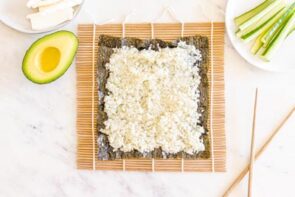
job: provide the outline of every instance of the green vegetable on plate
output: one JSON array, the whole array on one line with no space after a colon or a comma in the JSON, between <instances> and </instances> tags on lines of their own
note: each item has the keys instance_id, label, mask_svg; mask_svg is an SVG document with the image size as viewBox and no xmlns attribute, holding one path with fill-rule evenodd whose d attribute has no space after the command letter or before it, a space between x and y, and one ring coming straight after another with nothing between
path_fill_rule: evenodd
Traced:
<instances>
[{"instance_id":1,"label":"green vegetable on plate","mask_svg":"<svg viewBox=\"0 0 295 197\"><path fill-rule=\"evenodd\" d=\"M275 0L267 0L265 1L261 4L245 13L239 16L234 19L236 25L239 26L248 20L255 15L260 12L266 7L273 1Z\"/></svg>"},{"instance_id":2,"label":"green vegetable on plate","mask_svg":"<svg viewBox=\"0 0 295 197\"><path fill-rule=\"evenodd\" d=\"M259 55L262 59L266 61L270 61L279 47L280 47L285 39L292 34L295 29L294 13L295 11L295 2L290 5L286 5L282 0L265 0L264 2L247 12L235 18L234 21L237 27L236 36L240 38L244 42L249 42L256 39L251 49L251 53L255 55Z\"/></svg>"},{"instance_id":3,"label":"green vegetable on plate","mask_svg":"<svg viewBox=\"0 0 295 197\"><path fill-rule=\"evenodd\" d=\"M251 41L266 30L268 30L279 18L284 12L284 7L277 7L280 8L273 13L269 12L271 13L271 17L265 18L267 17L264 17L254 25L252 26L251 27L249 32L242 31L243 34L240 36L243 41L247 42Z\"/></svg>"},{"instance_id":4,"label":"green vegetable on plate","mask_svg":"<svg viewBox=\"0 0 295 197\"><path fill-rule=\"evenodd\" d=\"M278 6L280 6L281 2L280 0L274 0L276 1L271 1L271 3L260 12L259 12L247 20L238 27L240 28L238 29L243 30L251 26L252 25L253 25L270 12L274 12L274 9Z\"/></svg>"},{"instance_id":5,"label":"green vegetable on plate","mask_svg":"<svg viewBox=\"0 0 295 197\"><path fill-rule=\"evenodd\" d=\"M293 13L289 20L286 23L282 28L278 34L276 36L271 42L262 54L261 56L264 60L269 61L272 55L282 44L285 39L288 35L288 34L292 28L295 21L295 13Z\"/></svg>"},{"instance_id":6,"label":"green vegetable on plate","mask_svg":"<svg viewBox=\"0 0 295 197\"><path fill-rule=\"evenodd\" d=\"M293 12L294 14L295 3L288 8L276 23L277 24L274 24L272 28L269 29L261 39L261 40L265 45L263 46L267 46L266 45L279 31L285 23L290 17L292 14Z\"/></svg>"}]
</instances>

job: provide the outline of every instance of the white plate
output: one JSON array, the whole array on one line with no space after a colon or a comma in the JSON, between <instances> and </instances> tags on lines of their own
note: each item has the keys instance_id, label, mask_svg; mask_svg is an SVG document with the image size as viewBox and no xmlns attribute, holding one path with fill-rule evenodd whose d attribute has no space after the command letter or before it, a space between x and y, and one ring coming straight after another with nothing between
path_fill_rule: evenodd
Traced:
<instances>
[{"instance_id":1,"label":"white plate","mask_svg":"<svg viewBox=\"0 0 295 197\"><path fill-rule=\"evenodd\" d=\"M29 21L26 17L29 13L33 13L32 9L27 8L26 4L29 0L0 0L0 21L6 25L20 32L34 34L39 33L43 33L55 30L60 28L64 26L70 22L71 21L67 21L54 27L42 30L37 30L39 31L33 30L31 29L31 25ZM79 12L82 6L84 1L83 1L81 5L75 7L74 16L72 20L76 17Z\"/></svg>"},{"instance_id":2,"label":"white plate","mask_svg":"<svg viewBox=\"0 0 295 197\"><path fill-rule=\"evenodd\" d=\"M233 19L237 16L247 11L264 1L262 0L253 0L249 1L245 0L228 0L226 11L226 25L227 33L234 47L237 51L246 61L255 66L261 69L276 72L284 72L295 71L295 33L288 37L281 47L273 57L273 58L270 62L266 62L262 60L258 57L251 54L250 50L253 43L243 43L240 39L235 36L236 27ZM293 0L286 0L287 4L295 1Z\"/></svg>"}]
</instances>

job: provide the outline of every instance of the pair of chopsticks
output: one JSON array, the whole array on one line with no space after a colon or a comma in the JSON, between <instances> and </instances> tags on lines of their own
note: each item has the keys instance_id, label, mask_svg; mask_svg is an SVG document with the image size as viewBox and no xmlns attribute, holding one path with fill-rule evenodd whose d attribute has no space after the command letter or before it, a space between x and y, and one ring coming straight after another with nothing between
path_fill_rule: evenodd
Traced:
<instances>
[{"instance_id":1,"label":"pair of chopsticks","mask_svg":"<svg viewBox=\"0 0 295 197\"><path fill-rule=\"evenodd\" d=\"M275 129L271 135L257 152L255 155L255 137L256 117L257 102L258 94L258 89L256 89L255 96L254 109L252 127L251 149L250 158L250 164L246 166L236 178L224 194L223 197L228 197L232 190L233 190L249 171L248 188L248 197L250 197L252 194L253 171L254 163L256 159L258 159L265 150L270 143L283 126L285 124L295 111L295 106L280 123Z\"/></svg>"}]
</instances>

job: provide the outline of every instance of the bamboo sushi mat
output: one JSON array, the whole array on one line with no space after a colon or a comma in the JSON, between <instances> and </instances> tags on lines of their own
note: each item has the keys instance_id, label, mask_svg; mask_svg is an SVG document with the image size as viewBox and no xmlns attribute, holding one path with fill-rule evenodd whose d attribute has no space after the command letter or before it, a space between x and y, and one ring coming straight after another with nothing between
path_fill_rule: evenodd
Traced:
<instances>
[{"instance_id":1,"label":"bamboo sushi mat","mask_svg":"<svg viewBox=\"0 0 295 197\"><path fill-rule=\"evenodd\" d=\"M153 24L153 29L151 24L125 24L124 28L122 24L107 24L103 25L81 24L78 27L79 47L76 60L77 82L77 165L77 169L102 170L145 171L175 171L182 172L186 171L203 172L224 172L226 169L226 152L224 122L224 23L218 22L212 23L186 23L182 25L178 23ZM97 70L96 63L97 62L98 40L99 35L102 34L121 37L124 29L126 37L135 37L143 39L147 39L153 37L169 41L179 38L181 34L184 36L192 36L198 34L208 37L209 41L210 60L208 73L210 93L210 119L208 123L210 142L210 151L211 157L207 159L188 160L184 159L133 159L106 161L98 160L97 129L98 94L96 74Z\"/></svg>"}]
</instances>

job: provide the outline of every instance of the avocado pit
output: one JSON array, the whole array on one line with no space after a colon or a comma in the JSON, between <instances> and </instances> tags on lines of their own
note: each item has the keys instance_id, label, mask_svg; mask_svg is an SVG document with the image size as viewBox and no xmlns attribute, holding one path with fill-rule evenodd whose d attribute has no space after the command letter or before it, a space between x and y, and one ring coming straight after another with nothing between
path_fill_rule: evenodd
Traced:
<instances>
[{"instance_id":1,"label":"avocado pit","mask_svg":"<svg viewBox=\"0 0 295 197\"><path fill-rule=\"evenodd\" d=\"M61 55L61 53L59 49L55 47L46 47L41 54L40 61L41 70L45 72L50 72L54 70L58 65L60 61Z\"/></svg>"}]
</instances>

